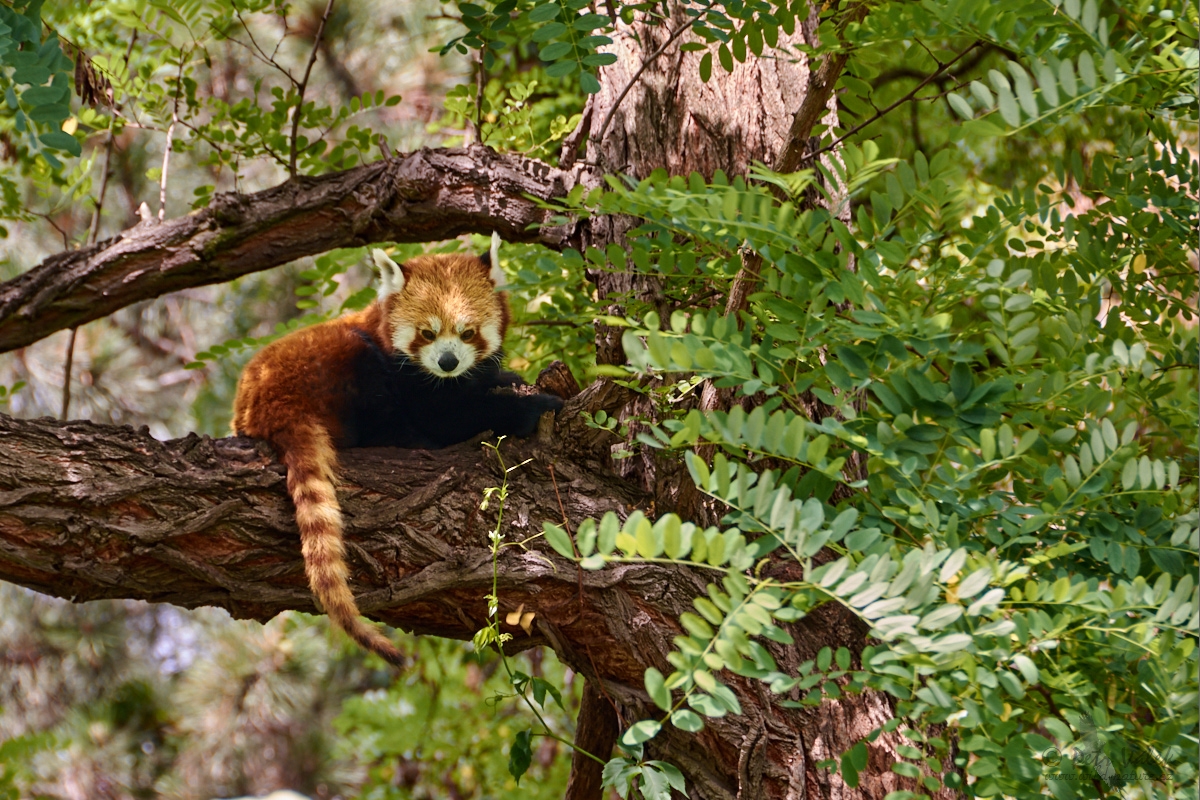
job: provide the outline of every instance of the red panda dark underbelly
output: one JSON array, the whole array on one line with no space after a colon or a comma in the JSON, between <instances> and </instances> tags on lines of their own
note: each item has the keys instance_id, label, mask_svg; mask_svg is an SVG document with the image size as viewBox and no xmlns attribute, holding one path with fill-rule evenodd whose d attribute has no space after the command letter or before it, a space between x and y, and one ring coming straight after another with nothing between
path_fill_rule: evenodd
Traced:
<instances>
[{"instance_id":1,"label":"red panda dark underbelly","mask_svg":"<svg viewBox=\"0 0 1200 800\"><path fill-rule=\"evenodd\" d=\"M366 346L355 355L352 377L339 417L341 435L337 441L339 448L379 446L437 449L467 440L489 430L495 434L522 437L533 433L542 413L562 407L562 399L546 394L519 396L510 388L524 384L518 375L500 370L501 354L496 352L459 378L434 378L405 356L385 353L366 332L359 332Z\"/></svg>"}]
</instances>

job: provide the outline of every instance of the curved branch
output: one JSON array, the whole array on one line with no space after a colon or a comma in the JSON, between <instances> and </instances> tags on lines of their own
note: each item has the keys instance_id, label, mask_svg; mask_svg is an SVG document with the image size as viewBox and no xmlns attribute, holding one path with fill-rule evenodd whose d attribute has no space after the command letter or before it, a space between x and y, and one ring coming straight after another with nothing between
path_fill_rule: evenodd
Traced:
<instances>
[{"instance_id":1,"label":"curved branch","mask_svg":"<svg viewBox=\"0 0 1200 800\"><path fill-rule=\"evenodd\" d=\"M978 40L944 64L940 64L937 70L926 76L916 87L884 109L878 110L876 114L852 127L839 137L836 138L827 145L812 153L810 157L814 158L835 149L852 136L869 125L880 119L902 104L915 98L917 93L927 85L946 73L948 69L964 57L968 53L985 43Z\"/></svg>"},{"instance_id":2,"label":"curved branch","mask_svg":"<svg viewBox=\"0 0 1200 800\"><path fill-rule=\"evenodd\" d=\"M26 346L55 332L100 318L130 304L185 288L219 283L339 247L355 247L383 241L408 242L438 241L463 234L499 232L508 241L539 242L553 248L565 247L569 230L549 226L551 215L533 201L561 198L580 180L581 168L567 172L521 156L502 155L482 145L464 149L425 150L323 176L297 178L253 195L221 194L206 208L174 220L144 222L107 241L51 257L27 272L0 285L0 353Z\"/></svg>"},{"instance_id":3,"label":"curved branch","mask_svg":"<svg viewBox=\"0 0 1200 800\"><path fill-rule=\"evenodd\" d=\"M217 605L239 618L266 620L286 609L315 611L305 579L283 468L261 442L189 436L163 443L143 431L81 422L20 421L0 415L0 579L73 600L135 598L189 607ZM507 462L523 465L509 475L502 551L497 566L500 616L522 606L535 615L531 634L508 625L510 652L545 644L588 681L625 722L662 716L644 690L643 675L649 665L670 673L668 657L681 630L677 621L714 576L682 565L627 564L583 573L536 538L544 520L577 522L613 510L621 516L650 505L650 497L622 481L609 468L607 455L613 436L585 425L581 410L615 412L631 397L628 389L597 382L567 403L554 430L543 430L536 439L502 443ZM467 639L484 625L493 569L487 538L497 509L480 509L483 491L503 479L494 456L484 448L466 444L433 452L382 448L344 451L339 496L345 511L350 568L360 607L374 619L415 632ZM686 775L690 797L717 800L821 796L843 786L817 764L844 751L892 716L886 698L875 695L847 696L810 709L783 708L761 682L722 672L721 677L737 695L745 715L710 718L695 736L668 725L647 746L647 758L668 758ZM863 629L837 606L826 606L791 628L794 645L766 642L781 670L792 671L824 646L859 646ZM876 770L862 776L859 795L868 800L917 785L887 770L896 760L897 736L884 736L869 744ZM581 723L584 738L610 742L612 720L600 709ZM585 796L587 774L580 773L575 796Z\"/></svg>"}]
</instances>

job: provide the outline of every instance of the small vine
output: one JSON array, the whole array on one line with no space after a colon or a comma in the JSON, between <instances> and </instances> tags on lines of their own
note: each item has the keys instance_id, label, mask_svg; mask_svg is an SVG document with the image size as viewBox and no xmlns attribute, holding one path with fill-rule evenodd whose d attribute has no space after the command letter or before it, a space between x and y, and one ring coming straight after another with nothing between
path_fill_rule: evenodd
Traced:
<instances>
[{"instance_id":1,"label":"small vine","mask_svg":"<svg viewBox=\"0 0 1200 800\"><path fill-rule=\"evenodd\" d=\"M512 634L501 631L499 614L498 565L501 549L517 545L524 549L528 542L541 537L541 533L520 541L507 542L502 529L505 506L508 496L508 475L533 460L529 459L508 467L500 450L505 437L501 436L496 443L484 442L484 447L492 451L500 465L502 477L500 487L485 487L480 509L486 511L494 500L496 504L496 521L488 536L492 559L492 588L486 596L488 605L487 624L476 633L472 640L476 653L481 655L490 646L499 654L501 664L514 690L513 696L523 700L540 725L541 732L528 728L516 734L510 752L509 771L518 782L532 763L532 739L536 736L549 737L601 764L605 761L553 732L541 712L548 694L565 711L560 690L547 680L527 674L514 668L503 647L504 643L512 639ZM504 618L507 624L520 626L529 634L535 612L525 612L523 604Z\"/></svg>"}]
</instances>

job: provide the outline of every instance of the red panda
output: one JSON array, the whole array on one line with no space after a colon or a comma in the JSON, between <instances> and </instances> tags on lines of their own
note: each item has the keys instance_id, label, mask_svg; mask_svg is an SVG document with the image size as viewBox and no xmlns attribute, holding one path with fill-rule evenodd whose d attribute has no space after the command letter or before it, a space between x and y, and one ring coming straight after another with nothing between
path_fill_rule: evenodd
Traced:
<instances>
[{"instance_id":1,"label":"red panda","mask_svg":"<svg viewBox=\"0 0 1200 800\"><path fill-rule=\"evenodd\" d=\"M518 395L508 388L522 383L517 375L500 370L501 346L510 317L499 266L468 255L417 256L400 266L377 249L372 253L382 275L378 300L364 310L291 333L262 349L246 366L238 383L232 426L235 434L268 440L287 467L287 489L295 505L306 573L312 591L327 615L361 645L401 668L405 657L380 630L362 621L349 585L343 538L343 522L335 491L338 449L374 446L439 449L490 430L498 435L529 436L543 413L561 408L562 400L549 394Z\"/></svg>"}]
</instances>

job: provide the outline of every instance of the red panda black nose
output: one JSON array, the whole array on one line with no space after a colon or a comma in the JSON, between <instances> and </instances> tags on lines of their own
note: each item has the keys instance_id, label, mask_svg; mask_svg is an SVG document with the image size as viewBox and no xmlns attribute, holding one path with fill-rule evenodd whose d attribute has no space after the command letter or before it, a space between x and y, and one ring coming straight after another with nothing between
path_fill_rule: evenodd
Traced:
<instances>
[{"instance_id":1,"label":"red panda black nose","mask_svg":"<svg viewBox=\"0 0 1200 800\"><path fill-rule=\"evenodd\" d=\"M456 356L449 352L445 352L438 359L438 365L444 372L451 372L456 368L459 362Z\"/></svg>"}]
</instances>

